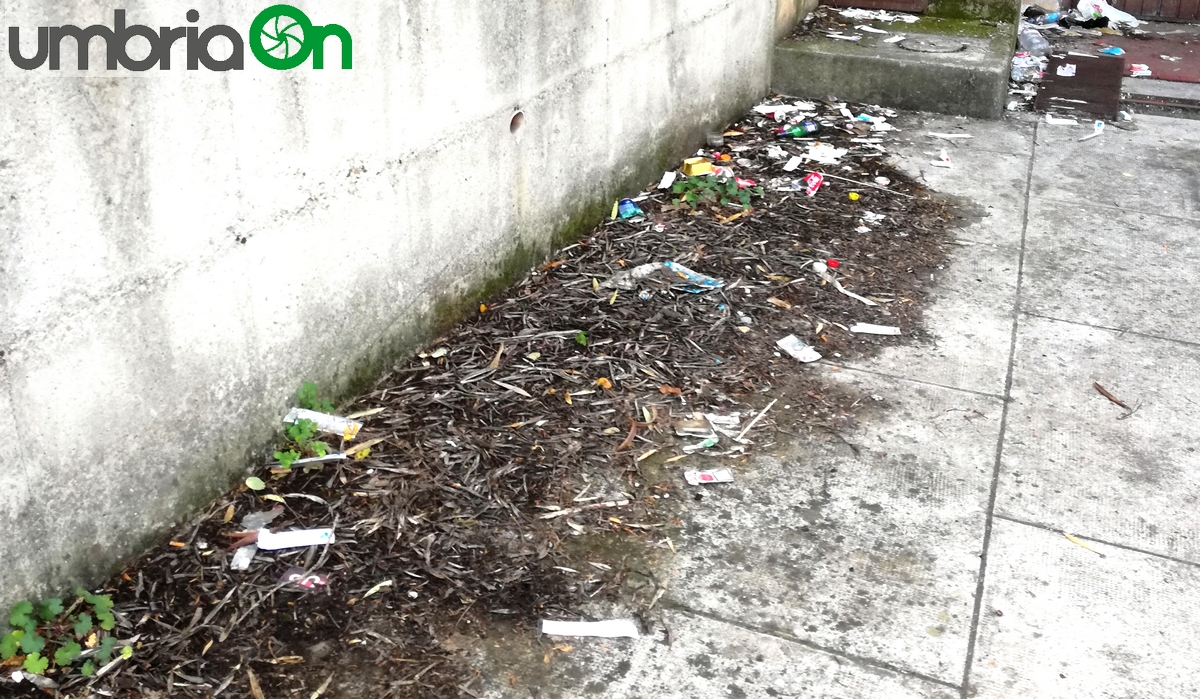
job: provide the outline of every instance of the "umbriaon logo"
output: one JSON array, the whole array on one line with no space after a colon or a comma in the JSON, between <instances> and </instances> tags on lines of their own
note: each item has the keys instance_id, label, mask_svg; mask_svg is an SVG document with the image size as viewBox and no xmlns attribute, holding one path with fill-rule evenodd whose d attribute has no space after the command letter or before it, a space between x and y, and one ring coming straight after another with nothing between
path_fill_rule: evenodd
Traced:
<instances>
[{"instance_id":1,"label":"umbriaon logo","mask_svg":"<svg viewBox=\"0 0 1200 699\"><path fill-rule=\"evenodd\" d=\"M227 25L215 25L202 30L196 26L154 29L144 25L126 26L126 10L114 10L114 28L96 25L83 28L73 25L38 28L38 47L34 56L26 58L20 50L20 27L9 27L9 56L14 65L24 70L37 70L48 62L50 70L61 70L62 39L73 38L77 54L78 70L89 70L89 47L91 40L98 37L104 40L107 52L106 69L117 70L119 66L132 71L147 71L156 66L161 70L171 70L171 51L176 41L185 40L187 70L198 70L200 66L213 71L244 70L245 42L237 30ZM324 69L326 40L334 36L339 43L342 69L352 69L352 37L344 27L336 24L314 25L305 13L291 5L278 4L263 10L251 24L248 41L254 57L266 67L277 70L289 70L303 65L311 56L313 69ZM149 55L136 59L129 56L128 42L135 37L142 37L150 43ZM210 45L218 37L224 37L233 46L228 58L218 59L211 54ZM201 19L195 9L186 13L187 22L194 25Z\"/></svg>"}]
</instances>

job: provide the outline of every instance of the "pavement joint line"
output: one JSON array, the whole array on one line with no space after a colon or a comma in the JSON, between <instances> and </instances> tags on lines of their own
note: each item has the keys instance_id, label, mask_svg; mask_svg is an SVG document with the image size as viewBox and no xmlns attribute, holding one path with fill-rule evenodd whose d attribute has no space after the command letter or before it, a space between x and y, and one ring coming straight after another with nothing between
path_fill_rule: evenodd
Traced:
<instances>
[{"instance_id":1,"label":"pavement joint line","mask_svg":"<svg viewBox=\"0 0 1200 699\"><path fill-rule=\"evenodd\" d=\"M1071 531L1071 535L1080 539L1097 543L1130 552L1170 561L1176 563L1194 567L1200 567L1200 561L1194 561L1131 546ZM1016 524L1062 535L1066 530L1045 524L1026 520L1002 514L994 514L995 518Z\"/></svg>"},{"instance_id":2,"label":"pavement joint line","mask_svg":"<svg viewBox=\"0 0 1200 699\"><path fill-rule=\"evenodd\" d=\"M739 621L722 617L718 615L693 609L677 602L671 600L666 606L676 611L692 616L735 627L759 635L775 638L864 666L918 679L925 682L943 687L961 691L960 685L914 671L895 666L886 662L837 650L790 635L774 632Z\"/></svg>"},{"instance_id":3,"label":"pavement joint line","mask_svg":"<svg viewBox=\"0 0 1200 699\"><path fill-rule=\"evenodd\" d=\"M1071 201L1039 195L1037 199L1043 202L1068 205L1095 207L1128 213L1144 215L1176 220L1188 223L1194 223L1200 220L1200 216L1185 216L1163 213L1159 211L1143 211L1139 209L1131 209L1101 202L1096 202L1088 200L1081 200Z\"/></svg>"},{"instance_id":4,"label":"pavement joint line","mask_svg":"<svg viewBox=\"0 0 1200 699\"><path fill-rule=\"evenodd\" d=\"M1200 348L1200 342L1184 340L1146 333L1124 328L1113 327L1071 320L1028 311L1021 311L1022 314L1035 318L1112 332L1122 335L1129 335Z\"/></svg>"},{"instance_id":5,"label":"pavement joint line","mask_svg":"<svg viewBox=\"0 0 1200 699\"><path fill-rule=\"evenodd\" d=\"M972 694L970 682L978 634L985 588L988 558L993 529L996 504L1008 421L1016 359L1016 354L1021 315L1021 300L1026 252L1026 239L1028 234L1034 166L1035 168L1039 126L1035 122L1026 178L1020 248L1014 304L1012 312L1010 347L1003 400L985 521L973 610L969 630L968 642L960 691L962 699L968 699Z\"/></svg>"},{"instance_id":6,"label":"pavement joint line","mask_svg":"<svg viewBox=\"0 0 1200 699\"><path fill-rule=\"evenodd\" d=\"M970 394L1002 401L1006 400L1003 395L970 389L917 379L891 374L875 370L852 366L845 364L836 364L830 363L829 366L836 366L848 371L870 374L895 380Z\"/></svg>"}]
</instances>

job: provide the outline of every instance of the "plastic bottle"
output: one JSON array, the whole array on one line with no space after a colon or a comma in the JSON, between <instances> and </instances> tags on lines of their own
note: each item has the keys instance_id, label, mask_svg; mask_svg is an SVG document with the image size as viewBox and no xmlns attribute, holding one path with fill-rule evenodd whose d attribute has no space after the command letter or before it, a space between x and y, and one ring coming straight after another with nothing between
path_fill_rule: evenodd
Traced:
<instances>
[{"instance_id":1,"label":"plastic bottle","mask_svg":"<svg viewBox=\"0 0 1200 699\"><path fill-rule=\"evenodd\" d=\"M776 131L776 135L798 138L816 134L819 130L819 125L814 121L805 121L800 124L783 128Z\"/></svg>"},{"instance_id":2,"label":"plastic bottle","mask_svg":"<svg viewBox=\"0 0 1200 699\"><path fill-rule=\"evenodd\" d=\"M1033 56L1045 56L1049 51L1049 44L1045 38L1036 30L1026 25L1022 24L1019 30L1018 38L1021 48L1029 53Z\"/></svg>"}]
</instances>

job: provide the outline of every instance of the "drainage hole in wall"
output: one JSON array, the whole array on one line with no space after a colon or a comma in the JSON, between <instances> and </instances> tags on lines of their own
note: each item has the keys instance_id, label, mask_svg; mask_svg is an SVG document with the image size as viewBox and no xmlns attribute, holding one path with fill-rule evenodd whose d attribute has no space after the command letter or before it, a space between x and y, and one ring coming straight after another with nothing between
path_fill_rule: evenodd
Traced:
<instances>
[{"instance_id":1,"label":"drainage hole in wall","mask_svg":"<svg viewBox=\"0 0 1200 699\"><path fill-rule=\"evenodd\" d=\"M514 113L510 122L510 133L516 134L523 128L525 121L525 115L521 110Z\"/></svg>"}]
</instances>

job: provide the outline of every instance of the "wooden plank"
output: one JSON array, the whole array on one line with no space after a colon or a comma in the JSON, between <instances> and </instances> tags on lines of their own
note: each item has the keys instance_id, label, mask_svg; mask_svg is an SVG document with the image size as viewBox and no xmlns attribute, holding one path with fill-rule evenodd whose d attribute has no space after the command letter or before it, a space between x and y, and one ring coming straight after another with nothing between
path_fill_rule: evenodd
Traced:
<instances>
[{"instance_id":1,"label":"wooden plank","mask_svg":"<svg viewBox=\"0 0 1200 699\"><path fill-rule=\"evenodd\" d=\"M1050 57L1049 64L1035 100L1035 108L1042 112L1050 109L1098 116L1109 119L1116 119L1119 108L1122 80L1125 64L1122 57L1106 56L1091 58L1055 54Z\"/></svg>"},{"instance_id":2,"label":"wooden plank","mask_svg":"<svg viewBox=\"0 0 1200 699\"><path fill-rule=\"evenodd\" d=\"M1195 20L1200 19L1200 0L1181 0L1179 8L1179 19L1190 20Z\"/></svg>"},{"instance_id":3,"label":"wooden plank","mask_svg":"<svg viewBox=\"0 0 1200 699\"><path fill-rule=\"evenodd\" d=\"M1178 18L1179 14L1180 4L1179 0L1162 0L1159 12L1157 16L1165 18Z\"/></svg>"}]
</instances>

